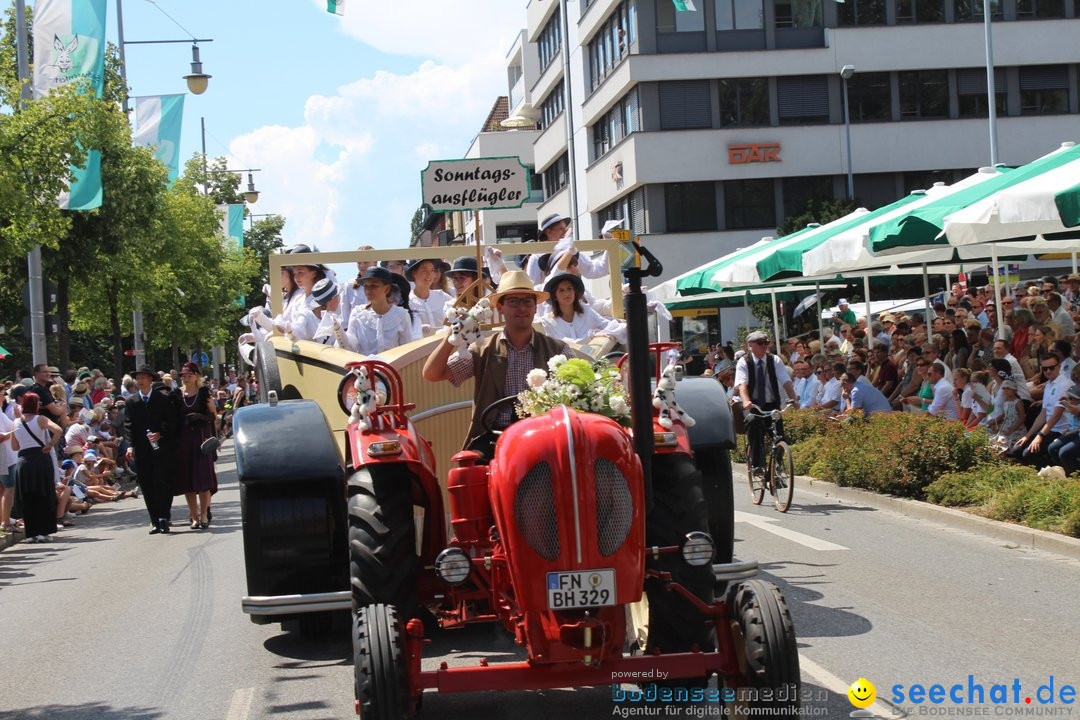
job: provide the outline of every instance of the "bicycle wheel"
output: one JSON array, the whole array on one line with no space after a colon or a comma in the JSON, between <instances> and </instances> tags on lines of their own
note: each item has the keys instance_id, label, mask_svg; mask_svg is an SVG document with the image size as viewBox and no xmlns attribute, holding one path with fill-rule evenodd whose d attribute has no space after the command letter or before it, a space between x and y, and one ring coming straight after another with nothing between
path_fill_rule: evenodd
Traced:
<instances>
[{"instance_id":1,"label":"bicycle wheel","mask_svg":"<svg viewBox=\"0 0 1080 720\"><path fill-rule=\"evenodd\" d=\"M746 471L752 502L756 505L760 505L763 500L765 490L764 485L765 478L761 476L755 477L754 469L752 463L752 452L747 445L745 463Z\"/></svg>"},{"instance_id":2,"label":"bicycle wheel","mask_svg":"<svg viewBox=\"0 0 1080 720\"><path fill-rule=\"evenodd\" d=\"M776 509L781 512L787 512L790 506L793 495L794 485L794 469L793 458L789 445L783 441L778 441L773 448L771 467L771 479L770 488Z\"/></svg>"}]
</instances>

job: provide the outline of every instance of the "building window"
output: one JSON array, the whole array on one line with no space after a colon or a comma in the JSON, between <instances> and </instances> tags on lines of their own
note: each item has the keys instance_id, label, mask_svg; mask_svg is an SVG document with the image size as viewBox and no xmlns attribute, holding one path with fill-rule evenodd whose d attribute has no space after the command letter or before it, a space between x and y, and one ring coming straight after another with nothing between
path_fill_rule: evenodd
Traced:
<instances>
[{"instance_id":1,"label":"building window","mask_svg":"<svg viewBox=\"0 0 1080 720\"><path fill-rule=\"evenodd\" d=\"M595 89L611 71L617 65L629 54L630 46L636 39L636 32L634 25L636 21L635 0L630 0L620 4L602 25L588 45L591 75L591 87Z\"/></svg>"},{"instance_id":2,"label":"building window","mask_svg":"<svg viewBox=\"0 0 1080 720\"><path fill-rule=\"evenodd\" d=\"M810 28L823 26L822 9L822 0L774 0L775 6L776 28Z\"/></svg>"},{"instance_id":3,"label":"building window","mask_svg":"<svg viewBox=\"0 0 1080 720\"><path fill-rule=\"evenodd\" d=\"M541 115L539 126L542 129L546 128L551 125L554 121L564 110L564 81L560 80L556 86L546 97L542 102L540 107L541 111Z\"/></svg>"},{"instance_id":4,"label":"building window","mask_svg":"<svg viewBox=\"0 0 1080 720\"><path fill-rule=\"evenodd\" d=\"M1065 4L1064 0L1017 0L1017 16L1019 19L1040 18L1061 18L1065 17Z\"/></svg>"},{"instance_id":5,"label":"building window","mask_svg":"<svg viewBox=\"0 0 1080 720\"><path fill-rule=\"evenodd\" d=\"M716 207L716 200L714 182L686 182L684 183L669 183L664 185L667 232L714 231L718 229Z\"/></svg>"},{"instance_id":6,"label":"building window","mask_svg":"<svg viewBox=\"0 0 1080 720\"><path fill-rule=\"evenodd\" d=\"M943 183L948 185L953 183L955 173L951 170L931 170L929 171L903 173L904 193L909 194L916 190L926 190L938 183Z\"/></svg>"},{"instance_id":7,"label":"building window","mask_svg":"<svg viewBox=\"0 0 1080 720\"><path fill-rule=\"evenodd\" d=\"M562 44L561 21L561 11L557 6L555 12L544 27L537 40L541 72L547 68L558 54Z\"/></svg>"},{"instance_id":8,"label":"building window","mask_svg":"<svg viewBox=\"0 0 1080 720\"><path fill-rule=\"evenodd\" d=\"M890 121L892 117L892 104L890 75L887 71L877 73L856 73L848 82L849 117L852 122Z\"/></svg>"},{"instance_id":9,"label":"building window","mask_svg":"<svg viewBox=\"0 0 1080 720\"><path fill-rule=\"evenodd\" d=\"M882 25L886 23L886 0L849 0L842 4L838 4L839 18L840 27L851 26Z\"/></svg>"},{"instance_id":10,"label":"building window","mask_svg":"<svg viewBox=\"0 0 1080 720\"><path fill-rule=\"evenodd\" d=\"M775 227L775 200L773 179L755 179L753 180L730 180L724 182L724 190L726 214L726 228L730 230L737 229L762 228Z\"/></svg>"},{"instance_id":11,"label":"building window","mask_svg":"<svg viewBox=\"0 0 1080 720\"><path fill-rule=\"evenodd\" d=\"M913 119L940 118L948 116L948 90L947 71L943 70L905 71L899 74L901 119Z\"/></svg>"},{"instance_id":12,"label":"building window","mask_svg":"<svg viewBox=\"0 0 1080 720\"><path fill-rule=\"evenodd\" d=\"M598 121L591 128L593 140L593 160L599 158L629 134L640 130L640 115L637 91L635 87Z\"/></svg>"},{"instance_id":13,"label":"building window","mask_svg":"<svg viewBox=\"0 0 1080 720\"><path fill-rule=\"evenodd\" d=\"M568 184L568 155L565 153L542 173L542 181L545 201L550 198L562 189Z\"/></svg>"},{"instance_id":14,"label":"building window","mask_svg":"<svg viewBox=\"0 0 1080 720\"><path fill-rule=\"evenodd\" d=\"M983 22L983 0L954 0L954 11L956 22L973 21ZM990 4L991 8L991 20L1003 20L1002 4L1002 0L991 0Z\"/></svg>"},{"instance_id":15,"label":"building window","mask_svg":"<svg viewBox=\"0 0 1080 720\"><path fill-rule=\"evenodd\" d=\"M828 84L825 76L795 76L778 78L777 83L779 118L781 125L827 123L829 118L829 105Z\"/></svg>"},{"instance_id":16,"label":"building window","mask_svg":"<svg viewBox=\"0 0 1080 720\"><path fill-rule=\"evenodd\" d=\"M921 23L944 22L944 0L897 0L896 17L897 23Z\"/></svg>"},{"instance_id":17,"label":"building window","mask_svg":"<svg viewBox=\"0 0 1080 720\"><path fill-rule=\"evenodd\" d=\"M811 205L833 199L833 182L831 176L811 176L807 177L792 177L784 178L782 182L785 219L800 215L813 209Z\"/></svg>"},{"instance_id":18,"label":"building window","mask_svg":"<svg viewBox=\"0 0 1080 720\"><path fill-rule=\"evenodd\" d=\"M726 78L719 81L720 125L723 127L768 125L770 121L768 81L764 78Z\"/></svg>"},{"instance_id":19,"label":"building window","mask_svg":"<svg viewBox=\"0 0 1080 720\"><path fill-rule=\"evenodd\" d=\"M623 227L630 230L633 236L646 234L645 192L644 188L639 188L633 192L620 198L611 204L601 209L597 213L598 220L601 225L612 220L624 220Z\"/></svg>"},{"instance_id":20,"label":"building window","mask_svg":"<svg viewBox=\"0 0 1080 720\"><path fill-rule=\"evenodd\" d=\"M662 130L711 128L712 124L709 87L709 81L669 81L659 83L660 119Z\"/></svg>"},{"instance_id":21,"label":"building window","mask_svg":"<svg viewBox=\"0 0 1080 720\"><path fill-rule=\"evenodd\" d=\"M957 69L958 108L960 117L988 117L986 78L985 69ZM1007 100L1006 79L1004 69L995 68L995 105L997 115L1002 116L1007 115Z\"/></svg>"},{"instance_id":22,"label":"building window","mask_svg":"<svg viewBox=\"0 0 1080 720\"><path fill-rule=\"evenodd\" d=\"M717 31L744 30L755 30L764 28L763 5L762 0L715 0L716 26Z\"/></svg>"},{"instance_id":23,"label":"building window","mask_svg":"<svg viewBox=\"0 0 1080 720\"><path fill-rule=\"evenodd\" d=\"M1069 83L1067 66L1061 65L1021 67L1019 71L1021 115L1066 113L1069 107Z\"/></svg>"},{"instance_id":24,"label":"building window","mask_svg":"<svg viewBox=\"0 0 1080 720\"><path fill-rule=\"evenodd\" d=\"M526 200L527 203L541 203L544 199L543 182L543 178L542 174L536 173L535 168L531 166L529 168L530 193Z\"/></svg>"},{"instance_id":25,"label":"building window","mask_svg":"<svg viewBox=\"0 0 1080 720\"><path fill-rule=\"evenodd\" d=\"M699 9L692 11L677 11L672 0L658 0L656 4L657 18L657 32L662 33L685 32L699 32L704 31L704 12Z\"/></svg>"}]
</instances>

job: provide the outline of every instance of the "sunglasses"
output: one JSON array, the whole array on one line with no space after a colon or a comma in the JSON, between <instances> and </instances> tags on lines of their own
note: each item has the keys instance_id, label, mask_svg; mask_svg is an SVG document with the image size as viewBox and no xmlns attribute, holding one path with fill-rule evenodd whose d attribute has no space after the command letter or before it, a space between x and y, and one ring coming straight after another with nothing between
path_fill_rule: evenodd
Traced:
<instances>
[{"instance_id":1,"label":"sunglasses","mask_svg":"<svg viewBox=\"0 0 1080 720\"><path fill-rule=\"evenodd\" d=\"M822 369L818 369L814 371L814 374L818 375L822 375L826 372Z\"/></svg>"},{"instance_id":2,"label":"sunglasses","mask_svg":"<svg viewBox=\"0 0 1080 720\"><path fill-rule=\"evenodd\" d=\"M503 304L515 308L522 308L534 306L536 303L536 299L532 297L508 297L503 299Z\"/></svg>"},{"instance_id":3,"label":"sunglasses","mask_svg":"<svg viewBox=\"0 0 1080 720\"><path fill-rule=\"evenodd\" d=\"M1041 368L1043 371L1047 371L1054 370L1058 368L1058 364L1055 364L1051 365L1042 365Z\"/></svg>"}]
</instances>

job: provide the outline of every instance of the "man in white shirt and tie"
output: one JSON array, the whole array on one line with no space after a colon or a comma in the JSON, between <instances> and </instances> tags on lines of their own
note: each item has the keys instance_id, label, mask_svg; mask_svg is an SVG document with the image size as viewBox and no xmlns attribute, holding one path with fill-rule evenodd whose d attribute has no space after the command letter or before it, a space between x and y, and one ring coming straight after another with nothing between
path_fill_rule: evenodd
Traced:
<instances>
[{"instance_id":1,"label":"man in white shirt and tie","mask_svg":"<svg viewBox=\"0 0 1080 720\"><path fill-rule=\"evenodd\" d=\"M747 343L750 351L741 358L736 365L735 384L739 389L744 408L755 406L761 411L779 409L781 405L795 402L796 395L788 372L779 357L767 351L769 341L767 333L756 331L747 335ZM748 418L747 427L748 445L751 450L753 467L760 468L763 462L762 438L764 430L761 421L752 421Z\"/></svg>"}]
</instances>

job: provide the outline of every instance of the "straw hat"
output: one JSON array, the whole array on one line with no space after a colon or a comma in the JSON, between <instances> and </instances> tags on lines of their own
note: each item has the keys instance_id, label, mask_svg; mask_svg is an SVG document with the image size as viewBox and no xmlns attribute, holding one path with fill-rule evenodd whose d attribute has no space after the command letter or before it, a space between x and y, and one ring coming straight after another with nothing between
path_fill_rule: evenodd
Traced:
<instances>
[{"instance_id":1,"label":"straw hat","mask_svg":"<svg viewBox=\"0 0 1080 720\"><path fill-rule=\"evenodd\" d=\"M503 296L514 294L530 294L535 297L537 303L547 300L549 296L547 292L536 291L527 273L520 270L515 270L503 274L499 283L497 291L488 296L491 305L497 305Z\"/></svg>"}]
</instances>

